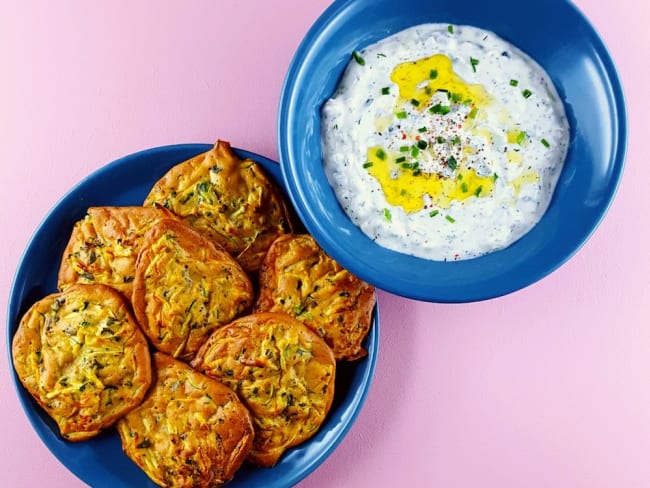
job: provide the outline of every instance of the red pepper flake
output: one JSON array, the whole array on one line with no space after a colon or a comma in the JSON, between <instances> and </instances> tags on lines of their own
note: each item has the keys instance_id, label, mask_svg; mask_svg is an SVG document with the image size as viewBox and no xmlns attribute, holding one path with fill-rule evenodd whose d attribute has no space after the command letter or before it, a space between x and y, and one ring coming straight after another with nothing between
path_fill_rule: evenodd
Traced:
<instances>
[{"instance_id":1,"label":"red pepper flake","mask_svg":"<svg viewBox=\"0 0 650 488\"><path fill-rule=\"evenodd\" d=\"M408 137L407 136L403 131L402 136L402 140L404 140Z\"/></svg>"},{"instance_id":2,"label":"red pepper flake","mask_svg":"<svg viewBox=\"0 0 650 488\"><path fill-rule=\"evenodd\" d=\"M415 138L416 141L419 141L420 140L420 136L418 135L416 135Z\"/></svg>"}]
</instances>

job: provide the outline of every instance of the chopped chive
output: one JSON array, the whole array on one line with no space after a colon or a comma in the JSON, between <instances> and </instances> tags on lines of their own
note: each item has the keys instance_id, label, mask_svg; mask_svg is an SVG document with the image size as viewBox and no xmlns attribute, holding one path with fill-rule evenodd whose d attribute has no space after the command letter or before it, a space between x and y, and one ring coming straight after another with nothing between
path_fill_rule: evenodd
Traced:
<instances>
[{"instance_id":1,"label":"chopped chive","mask_svg":"<svg viewBox=\"0 0 650 488\"><path fill-rule=\"evenodd\" d=\"M388 95L390 92L390 87L383 87L381 90L382 95Z\"/></svg>"},{"instance_id":2,"label":"chopped chive","mask_svg":"<svg viewBox=\"0 0 650 488\"><path fill-rule=\"evenodd\" d=\"M400 111L402 112L398 112L395 114L398 119L406 119L407 115L408 114L404 111Z\"/></svg>"},{"instance_id":3,"label":"chopped chive","mask_svg":"<svg viewBox=\"0 0 650 488\"><path fill-rule=\"evenodd\" d=\"M383 213L385 219L390 222L391 220L391 213L389 209L388 208L384 208Z\"/></svg>"},{"instance_id":4,"label":"chopped chive","mask_svg":"<svg viewBox=\"0 0 650 488\"><path fill-rule=\"evenodd\" d=\"M416 169L417 167L417 163L408 163L406 162L401 164L401 167L405 169Z\"/></svg>"},{"instance_id":5,"label":"chopped chive","mask_svg":"<svg viewBox=\"0 0 650 488\"><path fill-rule=\"evenodd\" d=\"M380 148L378 149L377 149L375 154L379 159L383 160L386 158L386 154L384 150Z\"/></svg>"},{"instance_id":6,"label":"chopped chive","mask_svg":"<svg viewBox=\"0 0 650 488\"><path fill-rule=\"evenodd\" d=\"M445 115L449 113L452 109L448 106L438 103L429 109L430 113L435 114Z\"/></svg>"},{"instance_id":7,"label":"chopped chive","mask_svg":"<svg viewBox=\"0 0 650 488\"><path fill-rule=\"evenodd\" d=\"M455 145L459 144L460 143L460 139L459 136L455 136L451 141L452 144Z\"/></svg>"},{"instance_id":8,"label":"chopped chive","mask_svg":"<svg viewBox=\"0 0 650 488\"><path fill-rule=\"evenodd\" d=\"M468 186L466 182L463 182L461 185L461 190L463 193L467 193L468 191Z\"/></svg>"},{"instance_id":9,"label":"chopped chive","mask_svg":"<svg viewBox=\"0 0 650 488\"><path fill-rule=\"evenodd\" d=\"M432 89L428 86L427 85L424 89L425 94L427 95L431 95L432 93Z\"/></svg>"},{"instance_id":10,"label":"chopped chive","mask_svg":"<svg viewBox=\"0 0 650 488\"><path fill-rule=\"evenodd\" d=\"M448 25L447 29L449 33L453 33L454 32L454 28L453 25Z\"/></svg>"},{"instance_id":11,"label":"chopped chive","mask_svg":"<svg viewBox=\"0 0 650 488\"><path fill-rule=\"evenodd\" d=\"M438 74L437 70L433 69L431 71L430 69L429 78L432 79L436 79L438 75Z\"/></svg>"},{"instance_id":12,"label":"chopped chive","mask_svg":"<svg viewBox=\"0 0 650 488\"><path fill-rule=\"evenodd\" d=\"M463 176L460 172L457 176L457 180L461 181L463 178Z\"/></svg>"},{"instance_id":13,"label":"chopped chive","mask_svg":"<svg viewBox=\"0 0 650 488\"><path fill-rule=\"evenodd\" d=\"M496 181L499 177L497 173L494 173L493 176L493 180Z\"/></svg>"},{"instance_id":14,"label":"chopped chive","mask_svg":"<svg viewBox=\"0 0 650 488\"><path fill-rule=\"evenodd\" d=\"M468 118L473 119L475 119L476 115L477 115L478 109L477 107L473 107L469 113L468 116Z\"/></svg>"},{"instance_id":15,"label":"chopped chive","mask_svg":"<svg viewBox=\"0 0 650 488\"><path fill-rule=\"evenodd\" d=\"M547 148L551 147L550 146L550 143L544 138L542 138L540 142Z\"/></svg>"},{"instance_id":16,"label":"chopped chive","mask_svg":"<svg viewBox=\"0 0 650 488\"><path fill-rule=\"evenodd\" d=\"M455 170L457 167L457 163L456 159L452 156L450 156L450 157L447 162L448 162L448 165L451 170Z\"/></svg>"},{"instance_id":17,"label":"chopped chive","mask_svg":"<svg viewBox=\"0 0 650 488\"><path fill-rule=\"evenodd\" d=\"M437 136L436 140L438 143L442 143L446 142L446 139L445 138L441 136Z\"/></svg>"},{"instance_id":18,"label":"chopped chive","mask_svg":"<svg viewBox=\"0 0 650 488\"><path fill-rule=\"evenodd\" d=\"M419 151L418 147L414 145L411 149L411 156L415 158L416 157L419 155Z\"/></svg>"},{"instance_id":19,"label":"chopped chive","mask_svg":"<svg viewBox=\"0 0 650 488\"><path fill-rule=\"evenodd\" d=\"M452 93L450 98L452 102L459 103L462 99L462 95L458 93Z\"/></svg>"},{"instance_id":20,"label":"chopped chive","mask_svg":"<svg viewBox=\"0 0 650 488\"><path fill-rule=\"evenodd\" d=\"M523 94L524 98L528 98L532 95L532 91L528 90L530 89L525 89L522 92L522 96Z\"/></svg>"},{"instance_id":21,"label":"chopped chive","mask_svg":"<svg viewBox=\"0 0 650 488\"><path fill-rule=\"evenodd\" d=\"M470 62L474 73L475 71L476 73L476 66L479 64L479 60L475 58L471 57L470 58Z\"/></svg>"},{"instance_id":22,"label":"chopped chive","mask_svg":"<svg viewBox=\"0 0 650 488\"><path fill-rule=\"evenodd\" d=\"M518 80L514 79L511 79L510 81L510 85L514 87L518 86Z\"/></svg>"},{"instance_id":23,"label":"chopped chive","mask_svg":"<svg viewBox=\"0 0 650 488\"><path fill-rule=\"evenodd\" d=\"M418 129L418 132L421 133L427 132L428 129L426 127L422 127Z\"/></svg>"},{"instance_id":24,"label":"chopped chive","mask_svg":"<svg viewBox=\"0 0 650 488\"><path fill-rule=\"evenodd\" d=\"M416 99L411 99L410 102L412 105L416 106L416 107L420 105L420 102Z\"/></svg>"},{"instance_id":25,"label":"chopped chive","mask_svg":"<svg viewBox=\"0 0 650 488\"><path fill-rule=\"evenodd\" d=\"M352 54L353 59L360 65L362 66L365 65L365 61L363 57L356 51L353 51Z\"/></svg>"},{"instance_id":26,"label":"chopped chive","mask_svg":"<svg viewBox=\"0 0 650 488\"><path fill-rule=\"evenodd\" d=\"M429 213L430 218L431 217L434 217L439 214L439 211L438 210L434 210Z\"/></svg>"},{"instance_id":27,"label":"chopped chive","mask_svg":"<svg viewBox=\"0 0 650 488\"><path fill-rule=\"evenodd\" d=\"M477 197L479 197L480 193L481 195L482 190L482 186L478 186L474 193L474 195Z\"/></svg>"},{"instance_id":28,"label":"chopped chive","mask_svg":"<svg viewBox=\"0 0 650 488\"><path fill-rule=\"evenodd\" d=\"M452 217L448 215L444 217L446 218L445 219L451 223L454 223L455 221L456 220Z\"/></svg>"},{"instance_id":29,"label":"chopped chive","mask_svg":"<svg viewBox=\"0 0 650 488\"><path fill-rule=\"evenodd\" d=\"M417 143L418 148L422 150L423 150L427 148L428 144L425 140L419 140Z\"/></svg>"},{"instance_id":30,"label":"chopped chive","mask_svg":"<svg viewBox=\"0 0 650 488\"><path fill-rule=\"evenodd\" d=\"M408 146L401 146L399 149L400 152L408 152L410 149L410 147Z\"/></svg>"},{"instance_id":31,"label":"chopped chive","mask_svg":"<svg viewBox=\"0 0 650 488\"><path fill-rule=\"evenodd\" d=\"M524 143L527 135L525 131L520 131L517 135L516 139L516 143L520 145Z\"/></svg>"},{"instance_id":32,"label":"chopped chive","mask_svg":"<svg viewBox=\"0 0 650 488\"><path fill-rule=\"evenodd\" d=\"M373 163L371 162L367 162L363 164L363 168L368 168L373 166Z\"/></svg>"},{"instance_id":33,"label":"chopped chive","mask_svg":"<svg viewBox=\"0 0 650 488\"><path fill-rule=\"evenodd\" d=\"M405 156L401 156L401 157L396 158L395 162L397 163L401 163L405 161L406 161L406 157Z\"/></svg>"},{"instance_id":34,"label":"chopped chive","mask_svg":"<svg viewBox=\"0 0 650 488\"><path fill-rule=\"evenodd\" d=\"M415 171L413 171L412 175L415 176L419 176L421 174L421 170L416 168Z\"/></svg>"}]
</instances>

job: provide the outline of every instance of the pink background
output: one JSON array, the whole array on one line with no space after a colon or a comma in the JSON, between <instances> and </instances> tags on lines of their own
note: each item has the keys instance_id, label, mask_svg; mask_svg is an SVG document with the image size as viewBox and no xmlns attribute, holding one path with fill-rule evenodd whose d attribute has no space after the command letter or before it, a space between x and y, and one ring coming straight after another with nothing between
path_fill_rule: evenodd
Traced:
<instances>
[{"instance_id":1,"label":"pink background","mask_svg":"<svg viewBox=\"0 0 650 488\"><path fill-rule=\"evenodd\" d=\"M302 488L386 486L489 487L650 487L650 236L647 199L650 165L643 142L650 136L648 7L640 0L580 0L576 2L603 37L617 64L627 93L630 120L630 141L625 175L611 210L593 237L571 261L543 281L509 296L477 304L453 305L419 303L379 292L382 317L381 350L374 382L361 415L342 444L320 468L298 485ZM329 2L325 0L240 1L146 2L30 1L4 2L0 22L0 219L2 232L0 270L0 314L4 319L11 280L28 239L47 212L68 189L87 174L123 155L153 146L185 142L212 142L218 137L277 160L276 117L280 89L288 64L301 38ZM55 459L31 429L10 383L4 329L0 339L0 469L5 487L77 487L84 486Z\"/></svg>"}]
</instances>

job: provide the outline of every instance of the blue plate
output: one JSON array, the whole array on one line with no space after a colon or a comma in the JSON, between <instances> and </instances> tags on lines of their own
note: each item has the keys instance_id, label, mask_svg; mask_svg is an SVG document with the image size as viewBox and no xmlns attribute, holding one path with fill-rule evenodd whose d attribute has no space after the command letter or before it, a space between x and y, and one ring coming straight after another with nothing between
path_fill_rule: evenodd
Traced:
<instances>
[{"instance_id":1,"label":"blue plate","mask_svg":"<svg viewBox=\"0 0 650 488\"><path fill-rule=\"evenodd\" d=\"M297 50L285 79L279 111L278 138L281 165L288 193L307 229L333 258L358 276L380 288L411 298L439 302L465 302L492 298L518 290L546 276L572 256L591 235L608 209L622 175L627 141L627 118L622 88L613 63L602 41L587 20L568 0L523 1L518 0L468 1L450 0L341 0L333 3L311 28ZM472 25L493 31L532 56L551 76L564 102L572 129L568 156L549 209L535 228L509 248L471 260L452 262L434 262L381 248L362 233L346 216L329 185L322 166L320 139L320 107L332 94L352 52L411 26L428 22Z\"/></svg>"},{"instance_id":2,"label":"blue plate","mask_svg":"<svg viewBox=\"0 0 650 488\"><path fill-rule=\"evenodd\" d=\"M7 338L10 359L12 339L22 316L33 303L56 290L57 275L61 257L74 223L84 216L88 207L108 205L119 206L141 204L155 182L172 166L213 147L205 144L185 144L154 148L124 157L98 170L76 186L51 210L32 238L22 258L12 286L8 309ZM293 486L319 466L343 439L359 413L369 388L376 363L379 338L378 310L375 310L373 325L364 345L368 351L368 356L355 362L338 364L334 401L327 419L317 434L307 442L287 452L275 467L265 469L244 464L228 487L261 487L276 488ZM94 488L147 487L157 486L133 463L123 454L119 437L114 429L109 429L98 437L84 442L72 443L62 439L55 424L24 389L10 364L15 387L23 407L34 429L53 454L71 471L82 480ZM234 149L241 158L251 158L260 163L271 177L282 186L279 167L275 162L251 152Z\"/></svg>"}]
</instances>

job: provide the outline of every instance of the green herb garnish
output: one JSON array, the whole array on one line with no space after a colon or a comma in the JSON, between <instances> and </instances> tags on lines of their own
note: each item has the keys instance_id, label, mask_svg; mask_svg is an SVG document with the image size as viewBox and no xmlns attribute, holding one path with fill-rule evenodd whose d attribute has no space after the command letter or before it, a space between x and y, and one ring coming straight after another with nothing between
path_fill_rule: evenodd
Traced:
<instances>
[{"instance_id":1,"label":"green herb garnish","mask_svg":"<svg viewBox=\"0 0 650 488\"><path fill-rule=\"evenodd\" d=\"M418 148L422 150L423 150L427 148L428 144L425 140L419 140L417 143Z\"/></svg>"},{"instance_id":2,"label":"green herb garnish","mask_svg":"<svg viewBox=\"0 0 650 488\"><path fill-rule=\"evenodd\" d=\"M518 80L514 79L511 79L509 83L510 83L510 85L514 87L518 86Z\"/></svg>"},{"instance_id":3,"label":"green herb garnish","mask_svg":"<svg viewBox=\"0 0 650 488\"><path fill-rule=\"evenodd\" d=\"M384 150L380 148L378 149L377 149L375 154L379 159L383 160L386 158L386 154Z\"/></svg>"},{"instance_id":4,"label":"green herb garnish","mask_svg":"<svg viewBox=\"0 0 650 488\"><path fill-rule=\"evenodd\" d=\"M439 214L439 211L438 210L434 210L429 213L430 218L431 217L434 217Z\"/></svg>"},{"instance_id":5,"label":"green herb garnish","mask_svg":"<svg viewBox=\"0 0 650 488\"><path fill-rule=\"evenodd\" d=\"M455 221L456 220L452 217L448 215L444 217L446 218L445 219L451 223L454 223Z\"/></svg>"},{"instance_id":6,"label":"green herb garnish","mask_svg":"<svg viewBox=\"0 0 650 488\"><path fill-rule=\"evenodd\" d=\"M470 62L474 73L475 71L476 73L476 66L479 64L479 60L475 58L471 57L470 58Z\"/></svg>"},{"instance_id":7,"label":"green herb garnish","mask_svg":"<svg viewBox=\"0 0 650 488\"><path fill-rule=\"evenodd\" d=\"M382 95L386 95L390 94L390 87L384 87L381 89L381 93Z\"/></svg>"},{"instance_id":8,"label":"green herb garnish","mask_svg":"<svg viewBox=\"0 0 650 488\"><path fill-rule=\"evenodd\" d=\"M353 59L360 65L362 66L365 65L365 61L363 57L356 51L353 51L352 54Z\"/></svg>"},{"instance_id":9,"label":"green herb garnish","mask_svg":"<svg viewBox=\"0 0 650 488\"><path fill-rule=\"evenodd\" d=\"M456 159L452 156L451 155L447 162L449 167L451 170L455 170L457 167L457 163Z\"/></svg>"},{"instance_id":10,"label":"green herb garnish","mask_svg":"<svg viewBox=\"0 0 650 488\"><path fill-rule=\"evenodd\" d=\"M530 97L532 95L532 91L531 91L528 89L524 89L522 92L522 94L526 99Z\"/></svg>"},{"instance_id":11,"label":"green herb garnish","mask_svg":"<svg viewBox=\"0 0 650 488\"><path fill-rule=\"evenodd\" d=\"M398 112L395 114L398 119L406 119L407 115L408 114L404 111L400 111L402 112Z\"/></svg>"},{"instance_id":12,"label":"green herb garnish","mask_svg":"<svg viewBox=\"0 0 650 488\"><path fill-rule=\"evenodd\" d=\"M550 146L550 143L544 138L542 138L540 142L547 148L551 147Z\"/></svg>"}]
</instances>

